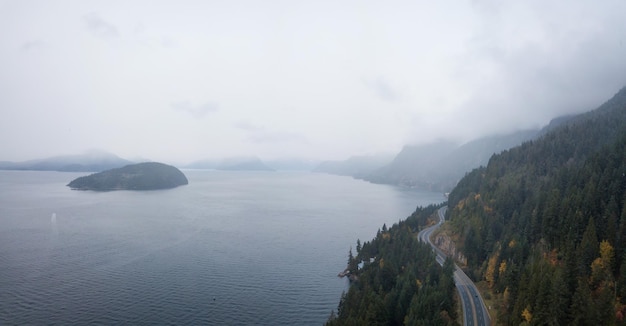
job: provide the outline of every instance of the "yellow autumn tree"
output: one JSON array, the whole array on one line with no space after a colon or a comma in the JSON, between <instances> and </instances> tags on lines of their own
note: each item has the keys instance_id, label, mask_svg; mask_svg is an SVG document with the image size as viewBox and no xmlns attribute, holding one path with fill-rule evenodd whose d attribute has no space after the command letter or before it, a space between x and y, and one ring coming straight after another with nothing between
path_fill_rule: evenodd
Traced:
<instances>
[{"instance_id":1,"label":"yellow autumn tree","mask_svg":"<svg viewBox=\"0 0 626 326\"><path fill-rule=\"evenodd\" d=\"M611 266L613 262L614 256L614 249L611 245L607 240L603 240L600 244L600 256L602 264L605 269L609 269Z\"/></svg>"},{"instance_id":2,"label":"yellow autumn tree","mask_svg":"<svg viewBox=\"0 0 626 326\"><path fill-rule=\"evenodd\" d=\"M499 269L498 268L499 275L501 275L505 273L507 268L507 263L504 261L503 260L500 264Z\"/></svg>"},{"instance_id":3,"label":"yellow autumn tree","mask_svg":"<svg viewBox=\"0 0 626 326\"><path fill-rule=\"evenodd\" d=\"M485 273L485 279L487 282L490 288L492 288L495 284L495 274L498 257L497 255L493 255L493 256L489 258L487 269Z\"/></svg>"},{"instance_id":4,"label":"yellow autumn tree","mask_svg":"<svg viewBox=\"0 0 626 326\"><path fill-rule=\"evenodd\" d=\"M528 305L523 311L522 314L522 316L527 323L530 323L532 319L532 314Z\"/></svg>"},{"instance_id":5,"label":"yellow autumn tree","mask_svg":"<svg viewBox=\"0 0 626 326\"><path fill-rule=\"evenodd\" d=\"M611 267L613 262L614 256L614 249L608 241L604 240L600 244L600 256L593 261L591 265L591 283L594 288L597 287L604 282L611 282L612 280Z\"/></svg>"}]
</instances>

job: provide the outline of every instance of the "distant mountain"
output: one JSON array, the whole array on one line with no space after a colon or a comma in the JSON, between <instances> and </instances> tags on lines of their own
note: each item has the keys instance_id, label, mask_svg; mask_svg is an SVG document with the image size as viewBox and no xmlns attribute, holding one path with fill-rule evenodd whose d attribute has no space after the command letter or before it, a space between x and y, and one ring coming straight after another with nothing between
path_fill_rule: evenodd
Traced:
<instances>
[{"instance_id":1,"label":"distant mountain","mask_svg":"<svg viewBox=\"0 0 626 326\"><path fill-rule=\"evenodd\" d=\"M505 135L495 135L474 140L460 146L448 141L439 141L425 145L405 146L392 162L362 178L368 181L378 183L394 184L448 192L467 172L482 165L486 165L492 155L535 138L541 130L525 130Z\"/></svg>"},{"instance_id":2,"label":"distant mountain","mask_svg":"<svg viewBox=\"0 0 626 326\"><path fill-rule=\"evenodd\" d=\"M275 171L268 166L262 161L257 157L245 157L243 158L230 158L224 160L214 168L220 170L241 171Z\"/></svg>"},{"instance_id":3,"label":"distant mountain","mask_svg":"<svg viewBox=\"0 0 626 326\"><path fill-rule=\"evenodd\" d=\"M97 173L86 176L80 177L70 182L67 186L75 190L91 190L100 191L123 190L149 190L166 189L188 184L188 180L182 172L175 167L155 162L134 164Z\"/></svg>"},{"instance_id":4,"label":"distant mountain","mask_svg":"<svg viewBox=\"0 0 626 326\"><path fill-rule=\"evenodd\" d=\"M260 159L257 157L235 157L233 158L228 158L219 160L211 159L196 161L183 166L184 168L197 169L229 170L232 171L273 171L274 169L266 164Z\"/></svg>"},{"instance_id":5,"label":"distant mountain","mask_svg":"<svg viewBox=\"0 0 626 326\"><path fill-rule=\"evenodd\" d=\"M275 170L286 171L310 171L316 167L320 162L316 160L300 159L294 158L292 159L277 159L265 161L266 165Z\"/></svg>"},{"instance_id":6,"label":"distant mountain","mask_svg":"<svg viewBox=\"0 0 626 326\"><path fill-rule=\"evenodd\" d=\"M364 177L365 180L377 183L395 184L408 186L427 185L432 184L439 181L438 176L441 172L438 170L443 158L449 156L457 147L455 143L444 141L438 141L434 143L412 146L405 146L390 163Z\"/></svg>"},{"instance_id":7,"label":"distant mountain","mask_svg":"<svg viewBox=\"0 0 626 326\"><path fill-rule=\"evenodd\" d=\"M25 170L48 171L77 172L97 172L105 170L125 166L134 162L123 159L113 154L101 151L94 150L78 155L73 155L59 156L42 159L38 159L19 162L0 162L0 169L5 170Z\"/></svg>"},{"instance_id":8,"label":"distant mountain","mask_svg":"<svg viewBox=\"0 0 626 326\"><path fill-rule=\"evenodd\" d=\"M216 169L217 167L220 163L218 160L199 160L201 161L196 161L182 166L182 168L193 169Z\"/></svg>"},{"instance_id":9,"label":"distant mountain","mask_svg":"<svg viewBox=\"0 0 626 326\"><path fill-rule=\"evenodd\" d=\"M319 172L346 176L350 176L362 178L379 169L392 161L394 155L389 155L379 154L381 155L359 156L353 156L345 160L339 161L323 161L312 170L314 172Z\"/></svg>"}]
</instances>

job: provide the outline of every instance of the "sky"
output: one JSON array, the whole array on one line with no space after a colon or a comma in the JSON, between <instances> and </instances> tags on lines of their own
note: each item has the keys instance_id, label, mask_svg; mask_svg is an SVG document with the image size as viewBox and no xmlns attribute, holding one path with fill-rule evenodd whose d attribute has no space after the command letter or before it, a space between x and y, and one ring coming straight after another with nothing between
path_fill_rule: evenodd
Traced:
<instances>
[{"instance_id":1,"label":"sky","mask_svg":"<svg viewBox=\"0 0 626 326\"><path fill-rule=\"evenodd\" d=\"M235 0L223 1L59 1L0 0L0 160L16 161L82 152L94 149L109 151L127 159L140 158L179 163L236 156L258 156L262 158L344 159L352 155L398 152L405 144L421 144L443 139L461 143L483 136L541 127L557 116L592 110L626 85L626 0L551 0L499 1L492 0L392 1L274 1Z\"/></svg>"}]
</instances>

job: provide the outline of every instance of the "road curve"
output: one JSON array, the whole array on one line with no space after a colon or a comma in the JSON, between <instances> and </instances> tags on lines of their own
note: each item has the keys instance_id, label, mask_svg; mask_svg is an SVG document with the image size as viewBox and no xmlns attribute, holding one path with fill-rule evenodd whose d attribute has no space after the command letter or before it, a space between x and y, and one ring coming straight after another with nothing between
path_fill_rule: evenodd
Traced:
<instances>
[{"instance_id":1,"label":"road curve","mask_svg":"<svg viewBox=\"0 0 626 326\"><path fill-rule=\"evenodd\" d=\"M490 321L488 312L480 294L475 285L463 271L455 265L455 270L454 274L455 284L460 297L463 311L464 326L486 326L490 325ZM445 214L447 210L447 205L438 210L439 222L431 227L426 228L418 233L418 239L423 242L430 244L436 254L436 259L439 264L443 265L446 255L431 242L430 238L433 232L443 224L445 220Z\"/></svg>"}]
</instances>

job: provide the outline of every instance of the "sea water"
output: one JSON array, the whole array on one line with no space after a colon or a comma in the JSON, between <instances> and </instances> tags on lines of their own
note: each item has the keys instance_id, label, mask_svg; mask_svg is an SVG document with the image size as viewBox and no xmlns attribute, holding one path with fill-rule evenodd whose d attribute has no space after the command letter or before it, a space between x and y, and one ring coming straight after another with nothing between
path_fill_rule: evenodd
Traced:
<instances>
[{"instance_id":1,"label":"sea water","mask_svg":"<svg viewBox=\"0 0 626 326\"><path fill-rule=\"evenodd\" d=\"M189 185L167 190L95 192L70 190L65 184L84 173L17 171L0 171L0 324L194 324L217 325L322 325L337 306L341 293L347 289L347 280L338 278L336 274L345 268L350 247L355 248L357 239L369 241L384 224L390 225L408 216L418 206L444 201L442 194L367 183L352 178L310 173L284 172L235 172L187 170Z\"/></svg>"}]
</instances>

